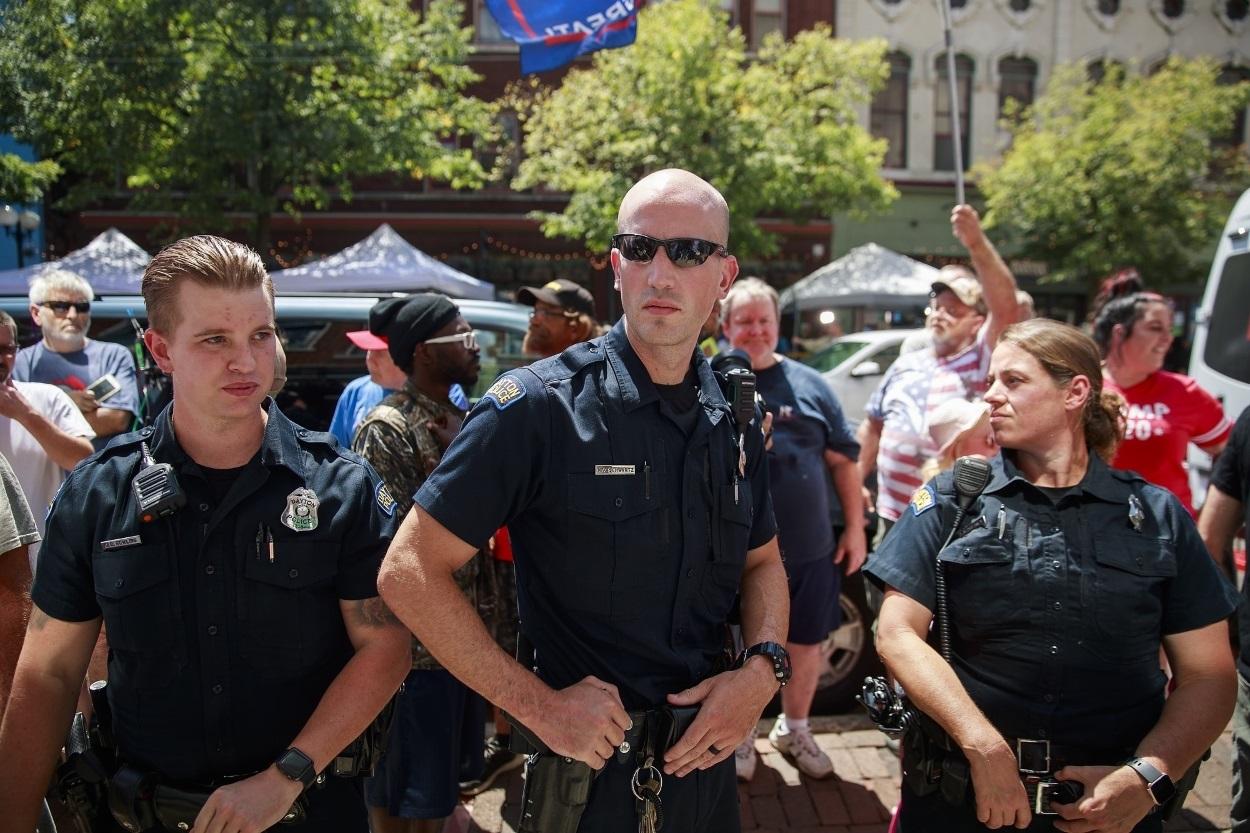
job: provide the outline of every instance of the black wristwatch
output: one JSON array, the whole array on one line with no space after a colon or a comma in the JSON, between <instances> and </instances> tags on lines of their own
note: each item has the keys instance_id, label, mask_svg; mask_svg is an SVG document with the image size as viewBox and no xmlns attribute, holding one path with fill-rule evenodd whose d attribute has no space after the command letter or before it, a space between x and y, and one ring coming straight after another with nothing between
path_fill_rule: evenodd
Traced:
<instances>
[{"instance_id":1,"label":"black wristwatch","mask_svg":"<svg viewBox=\"0 0 1250 833\"><path fill-rule=\"evenodd\" d=\"M784 646L774 642L762 642L747 648L740 656L735 666L737 668L743 667L748 660L755 656L765 656L772 660L774 675L783 688L790 680L792 672L790 657Z\"/></svg>"},{"instance_id":2,"label":"black wristwatch","mask_svg":"<svg viewBox=\"0 0 1250 833\"><path fill-rule=\"evenodd\" d=\"M1126 765L1133 769L1146 783L1149 791L1156 806L1163 805L1174 797L1176 793L1176 787L1170 777L1142 758L1136 758L1126 761Z\"/></svg>"},{"instance_id":3,"label":"black wristwatch","mask_svg":"<svg viewBox=\"0 0 1250 833\"><path fill-rule=\"evenodd\" d=\"M305 790L315 783L317 776L313 760L299 749L294 747L290 747L277 757L274 763L279 772L291 781L299 782Z\"/></svg>"}]
</instances>

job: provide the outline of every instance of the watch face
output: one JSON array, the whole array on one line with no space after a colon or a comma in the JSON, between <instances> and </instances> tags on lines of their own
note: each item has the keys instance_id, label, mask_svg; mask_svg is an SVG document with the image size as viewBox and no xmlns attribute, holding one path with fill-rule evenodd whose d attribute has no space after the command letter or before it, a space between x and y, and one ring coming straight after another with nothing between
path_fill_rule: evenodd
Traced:
<instances>
[{"instance_id":1,"label":"watch face","mask_svg":"<svg viewBox=\"0 0 1250 833\"><path fill-rule=\"evenodd\" d=\"M1176 793L1176 788L1170 777L1166 775L1161 775L1161 777L1151 785L1150 789L1156 803L1163 804L1172 799Z\"/></svg>"}]
</instances>

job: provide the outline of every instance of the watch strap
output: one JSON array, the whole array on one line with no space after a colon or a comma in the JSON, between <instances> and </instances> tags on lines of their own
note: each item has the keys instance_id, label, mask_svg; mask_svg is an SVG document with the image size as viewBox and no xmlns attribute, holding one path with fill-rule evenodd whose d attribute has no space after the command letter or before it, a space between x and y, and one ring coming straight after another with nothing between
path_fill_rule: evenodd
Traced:
<instances>
[{"instance_id":1,"label":"watch strap","mask_svg":"<svg viewBox=\"0 0 1250 833\"><path fill-rule=\"evenodd\" d=\"M769 659L773 665L774 676L783 687L788 683L791 675L788 653L781 644L773 642L762 642L751 646L743 651L736 665L739 669L750 659L755 656L763 656Z\"/></svg>"},{"instance_id":2,"label":"watch strap","mask_svg":"<svg viewBox=\"0 0 1250 833\"><path fill-rule=\"evenodd\" d=\"M1146 783L1149 792L1155 804L1160 805L1170 800L1175 793L1175 786L1169 777L1148 761L1139 757L1126 761L1126 765L1135 771Z\"/></svg>"}]
</instances>

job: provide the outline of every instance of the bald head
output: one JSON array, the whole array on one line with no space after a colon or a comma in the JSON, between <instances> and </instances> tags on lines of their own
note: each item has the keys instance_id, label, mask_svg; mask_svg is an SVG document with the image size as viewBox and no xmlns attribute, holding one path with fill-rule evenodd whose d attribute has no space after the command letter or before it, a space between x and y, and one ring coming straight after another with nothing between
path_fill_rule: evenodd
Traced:
<instances>
[{"instance_id":1,"label":"bald head","mask_svg":"<svg viewBox=\"0 0 1250 833\"><path fill-rule=\"evenodd\" d=\"M649 207L668 206L693 212L718 233L716 242L728 245L729 213L727 203L718 190L700 177L682 169L665 169L644 177L627 192L618 211L617 230L622 233L637 233L636 216L641 209ZM688 236L675 229L672 235L665 231L665 236Z\"/></svg>"}]
</instances>

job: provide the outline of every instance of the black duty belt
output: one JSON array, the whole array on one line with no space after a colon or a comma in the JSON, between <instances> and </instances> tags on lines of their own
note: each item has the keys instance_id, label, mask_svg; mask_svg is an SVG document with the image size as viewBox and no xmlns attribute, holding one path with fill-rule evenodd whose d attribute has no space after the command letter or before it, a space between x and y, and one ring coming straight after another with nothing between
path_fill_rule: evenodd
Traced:
<instances>
[{"instance_id":1,"label":"black duty belt","mask_svg":"<svg viewBox=\"0 0 1250 833\"><path fill-rule=\"evenodd\" d=\"M212 792L218 787L250 776L224 779L211 785L178 785L167 782L157 774L124 765L108 780L108 804L110 812L118 823L127 830L136 833L159 825L166 830L189 830ZM301 822L307 817L306 798L302 793L279 823L286 824Z\"/></svg>"}]
</instances>

